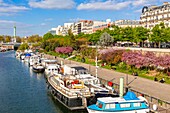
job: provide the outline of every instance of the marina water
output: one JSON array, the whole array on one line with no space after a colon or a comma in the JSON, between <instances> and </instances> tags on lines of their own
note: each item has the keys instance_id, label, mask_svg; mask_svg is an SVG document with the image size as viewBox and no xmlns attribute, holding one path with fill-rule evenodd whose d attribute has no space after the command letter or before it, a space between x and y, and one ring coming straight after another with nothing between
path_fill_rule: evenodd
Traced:
<instances>
[{"instance_id":1,"label":"marina water","mask_svg":"<svg viewBox=\"0 0 170 113\"><path fill-rule=\"evenodd\" d=\"M80 111L72 112L68 110L63 106L52 98L52 97L48 91L46 86L46 82L43 74L38 74L33 72L31 68L25 63L20 60L15 58L15 53L14 51L10 51L8 52L0 53L0 113L88 113L85 111Z\"/></svg>"}]
</instances>

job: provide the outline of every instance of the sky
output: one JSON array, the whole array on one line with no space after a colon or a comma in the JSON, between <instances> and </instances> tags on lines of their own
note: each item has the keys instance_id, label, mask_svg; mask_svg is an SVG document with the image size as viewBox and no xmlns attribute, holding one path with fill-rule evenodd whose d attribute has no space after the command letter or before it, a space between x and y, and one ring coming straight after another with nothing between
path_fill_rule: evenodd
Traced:
<instances>
[{"instance_id":1,"label":"sky","mask_svg":"<svg viewBox=\"0 0 170 113\"><path fill-rule=\"evenodd\" d=\"M8 35L13 36L13 27L16 26L17 30L17 36L23 37L37 34L41 36L42 36L46 33L52 28L56 27L59 25L63 25L64 23L75 22L79 20L83 20L85 19L90 20L94 20L105 21L106 19L110 19L113 21L121 19L139 20L143 6L160 5L164 2L168 1L170 2L169 0L0 0L0 35Z\"/></svg>"}]
</instances>

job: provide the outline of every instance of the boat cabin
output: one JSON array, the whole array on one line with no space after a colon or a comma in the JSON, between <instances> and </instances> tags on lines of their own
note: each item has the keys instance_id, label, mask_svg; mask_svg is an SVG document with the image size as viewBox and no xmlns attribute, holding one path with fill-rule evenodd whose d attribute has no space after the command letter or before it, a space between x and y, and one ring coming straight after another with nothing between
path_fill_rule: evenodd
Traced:
<instances>
[{"instance_id":1,"label":"boat cabin","mask_svg":"<svg viewBox=\"0 0 170 113\"><path fill-rule=\"evenodd\" d=\"M140 112L144 113L149 112L149 107L147 103L145 101L138 98L134 96L128 94L128 96L126 95L123 97L108 97L98 98L96 104L89 106L88 109L89 113L96 111L105 112L121 112L130 111L127 113L134 113L132 112L136 111L136 113L138 113L139 110Z\"/></svg>"}]
</instances>

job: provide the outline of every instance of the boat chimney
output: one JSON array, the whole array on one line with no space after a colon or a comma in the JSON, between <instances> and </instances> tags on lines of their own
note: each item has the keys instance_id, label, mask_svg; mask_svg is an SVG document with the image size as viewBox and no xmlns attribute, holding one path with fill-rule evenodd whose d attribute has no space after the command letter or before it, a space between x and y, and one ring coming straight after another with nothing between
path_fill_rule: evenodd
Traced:
<instances>
[{"instance_id":1,"label":"boat chimney","mask_svg":"<svg viewBox=\"0 0 170 113\"><path fill-rule=\"evenodd\" d=\"M121 76L120 81L119 92L119 96L122 97L123 97L124 91L124 78L122 77Z\"/></svg>"}]
</instances>

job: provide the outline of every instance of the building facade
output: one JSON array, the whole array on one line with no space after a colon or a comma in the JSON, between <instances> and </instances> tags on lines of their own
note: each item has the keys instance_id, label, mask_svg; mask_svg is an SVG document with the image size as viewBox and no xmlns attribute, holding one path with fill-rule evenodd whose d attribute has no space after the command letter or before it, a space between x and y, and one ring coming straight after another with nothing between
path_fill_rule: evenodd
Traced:
<instances>
[{"instance_id":1,"label":"building facade","mask_svg":"<svg viewBox=\"0 0 170 113\"><path fill-rule=\"evenodd\" d=\"M128 27L132 27L132 28L136 27L140 27L141 26L140 21L136 20L117 20L116 22L115 20L115 25L123 28Z\"/></svg>"},{"instance_id":2,"label":"building facade","mask_svg":"<svg viewBox=\"0 0 170 113\"><path fill-rule=\"evenodd\" d=\"M71 29L72 33L75 35L77 35L81 33L87 34L91 34L97 31L98 30L102 30L111 26L112 23L111 20L104 21L100 21L84 20L80 20L80 21L72 23L64 23L64 26L59 25L57 28L52 28L49 32L53 34L54 36L54 34L58 35L62 35L63 36L68 35L68 30Z\"/></svg>"},{"instance_id":3,"label":"building facade","mask_svg":"<svg viewBox=\"0 0 170 113\"><path fill-rule=\"evenodd\" d=\"M103 21L99 21L85 20L81 20L81 21L74 23L74 25L72 27L72 31L74 35L77 35L81 33L87 34L91 34L96 32L98 30L102 30L109 27L111 23L112 22Z\"/></svg>"},{"instance_id":4,"label":"building facade","mask_svg":"<svg viewBox=\"0 0 170 113\"><path fill-rule=\"evenodd\" d=\"M160 6L149 6L151 7L144 6L142 10L142 13L140 18L141 22L140 22L143 27L151 29L156 25L161 23L162 22L164 23L166 27L170 27L170 4L169 2L165 2Z\"/></svg>"}]
</instances>

